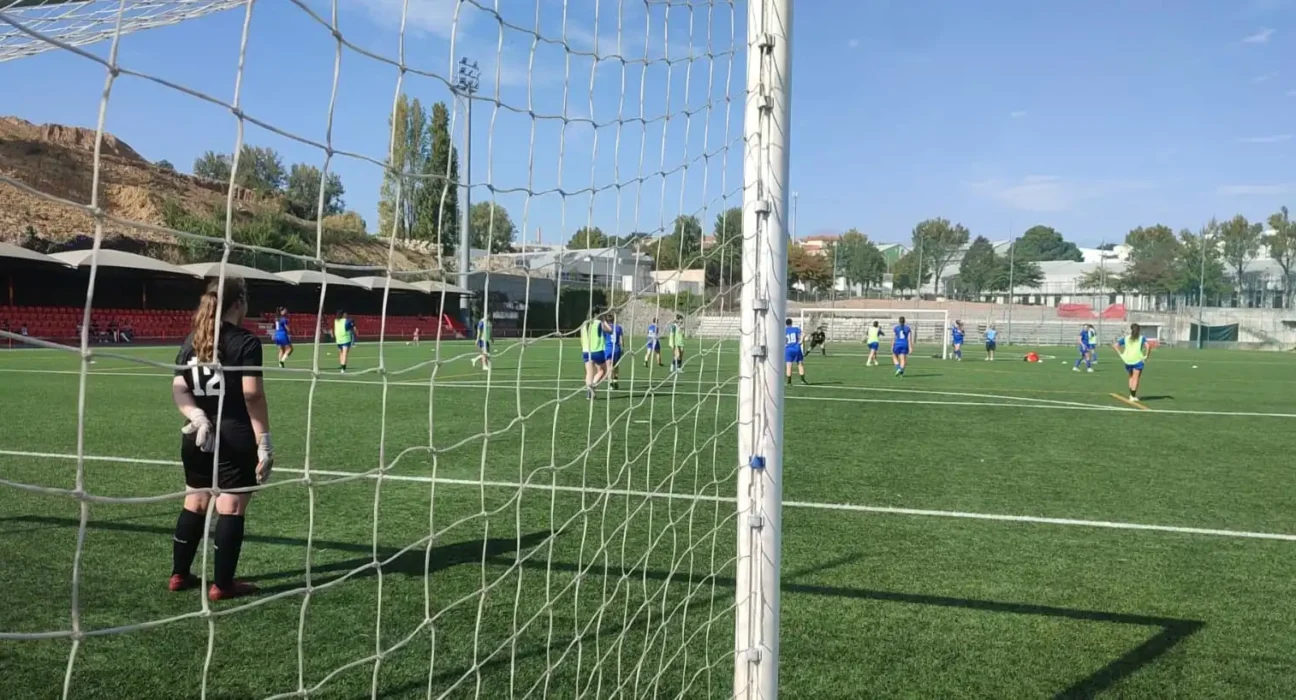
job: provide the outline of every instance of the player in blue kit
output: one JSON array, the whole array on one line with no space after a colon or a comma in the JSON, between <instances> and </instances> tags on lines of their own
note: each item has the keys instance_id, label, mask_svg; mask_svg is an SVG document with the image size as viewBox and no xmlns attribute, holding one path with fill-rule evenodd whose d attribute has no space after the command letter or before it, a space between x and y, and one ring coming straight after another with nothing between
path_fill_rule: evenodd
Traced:
<instances>
[{"instance_id":1,"label":"player in blue kit","mask_svg":"<svg viewBox=\"0 0 1296 700\"><path fill-rule=\"evenodd\" d=\"M965 337L963 326L960 320L955 320L954 324L951 328L951 337L955 360L961 362L962 356L962 347Z\"/></svg>"},{"instance_id":2,"label":"player in blue kit","mask_svg":"<svg viewBox=\"0 0 1296 700\"><path fill-rule=\"evenodd\" d=\"M893 344L892 353L896 371L894 376L903 377L907 364L907 357L912 350L912 329L906 323L906 318L902 316L898 318L898 323L893 329Z\"/></svg>"},{"instance_id":3,"label":"player in blue kit","mask_svg":"<svg viewBox=\"0 0 1296 700\"><path fill-rule=\"evenodd\" d=\"M661 353L661 348L657 320L655 317L646 329L646 347L643 364L647 368L650 358L655 355L657 362L657 366L662 366Z\"/></svg>"},{"instance_id":4,"label":"player in blue kit","mask_svg":"<svg viewBox=\"0 0 1296 700\"><path fill-rule=\"evenodd\" d=\"M1085 362L1088 372L1092 373L1093 353L1095 338L1090 326L1087 324L1081 328L1078 339L1078 344L1079 356L1072 368L1074 371L1079 372L1081 363Z\"/></svg>"},{"instance_id":5,"label":"player in blue kit","mask_svg":"<svg viewBox=\"0 0 1296 700\"><path fill-rule=\"evenodd\" d=\"M792 383L792 372L793 364L797 365L798 373L803 384L809 384L805 377L804 362L804 350L803 346L804 338L801 328L793 325L792 319L787 319L785 323L785 368L788 385Z\"/></svg>"},{"instance_id":6,"label":"player in blue kit","mask_svg":"<svg viewBox=\"0 0 1296 700\"><path fill-rule=\"evenodd\" d=\"M604 377L610 377L610 385L613 390L619 388L619 373L618 366L623 354L624 329L620 323L614 320L612 324L604 334L604 342L605 362Z\"/></svg>"},{"instance_id":7,"label":"player in blue kit","mask_svg":"<svg viewBox=\"0 0 1296 700\"><path fill-rule=\"evenodd\" d=\"M287 308L280 306L277 310L277 314L274 327L273 340L278 349L278 364L282 369L285 365L285 361L290 357L294 350L293 344L291 339Z\"/></svg>"}]
</instances>

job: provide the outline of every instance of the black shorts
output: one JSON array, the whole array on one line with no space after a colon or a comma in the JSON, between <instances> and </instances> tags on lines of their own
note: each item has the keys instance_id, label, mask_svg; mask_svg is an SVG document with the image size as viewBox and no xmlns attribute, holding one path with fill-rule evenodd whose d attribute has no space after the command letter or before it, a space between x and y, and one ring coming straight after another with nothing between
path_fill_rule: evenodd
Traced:
<instances>
[{"instance_id":1,"label":"black shorts","mask_svg":"<svg viewBox=\"0 0 1296 700\"><path fill-rule=\"evenodd\" d=\"M219 463L217 467L217 487L223 490L257 486L256 468L259 462L255 434L249 423L234 423L226 421L222 425L220 431ZM193 435L182 435L181 457L184 468L186 485L191 488L212 488L214 454L201 452Z\"/></svg>"}]
</instances>

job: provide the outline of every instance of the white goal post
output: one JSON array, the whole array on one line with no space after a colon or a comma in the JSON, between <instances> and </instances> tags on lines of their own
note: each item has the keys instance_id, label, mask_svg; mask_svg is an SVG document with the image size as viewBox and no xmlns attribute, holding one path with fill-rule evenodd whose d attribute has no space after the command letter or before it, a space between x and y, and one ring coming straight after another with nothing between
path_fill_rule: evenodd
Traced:
<instances>
[{"instance_id":1,"label":"white goal post","mask_svg":"<svg viewBox=\"0 0 1296 700\"><path fill-rule=\"evenodd\" d=\"M863 308L822 307L818 308L802 308L799 313L800 326L807 335L820 326L824 327L826 340L831 342L863 343L867 336L867 330L875 321L881 327L885 340L890 338L894 327L902 316L914 332L914 342L919 356L933 354L928 352L934 346L939 347L939 358L948 359L951 347L951 323L947 309Z\"/></svg>"}]
</instances>

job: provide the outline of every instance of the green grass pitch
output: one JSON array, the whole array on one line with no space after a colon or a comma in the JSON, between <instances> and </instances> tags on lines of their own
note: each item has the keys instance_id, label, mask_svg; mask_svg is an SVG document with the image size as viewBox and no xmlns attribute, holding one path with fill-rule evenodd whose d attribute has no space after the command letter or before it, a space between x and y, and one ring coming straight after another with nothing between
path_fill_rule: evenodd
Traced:
<instances>
[{"instance_id":1,"label":"green grass pitch","mask_svg":"<svg viewBox=\"0 0 1296 700\"><path fill-rule=\"evenodd\" d=\"M110 500L88 503L77 603L82 631L70 680L71 698L177 698L220 698L264 697L306 689L319 698L727 697L731 689L734 603L737 346L697 340L682 377L627 364L620 391L584 400L577 343L544 341L526 346L500 344L491 377L469 365L469 344L432 345L388 344L381 374L376 342L359 345L344 378L325 348L321 375L271 373L267 382L277 453L276 485L252 499L240 574L263 586L260 597L203 607L199 592L167 593L171 527L179 506L178 427L165 369L102 357L89 369L84 419L85 491ZM806 361L811 386L790 386L786 403L781 664L782 694L788 698L955 697L1278 698L1296 686L1296 540L1240 535L1295 533L1296 356L1184 350L1159 350L1148 363L1141 411L1120 403L1126 377L1108 349L1093 374L1070 372L1073 351L1047 347L1038 365L1019 361L1026 349L1003 349L993 364L971 349L962 363L918 356L904 379L864 365L861 346L837 343ZM68 495L0 486L0 698L59 698L71 649L72 579L81 506ZM76 484L79 360L67 352L0 351L0 480L65 490ZM174 348L129 348L129 357L170 362ZM289 367L309 368L311 347L300 346ZM382 479L353 476L389 465ZM299 481L309 453L311 485Z\"/></svg>"}]
</instances>

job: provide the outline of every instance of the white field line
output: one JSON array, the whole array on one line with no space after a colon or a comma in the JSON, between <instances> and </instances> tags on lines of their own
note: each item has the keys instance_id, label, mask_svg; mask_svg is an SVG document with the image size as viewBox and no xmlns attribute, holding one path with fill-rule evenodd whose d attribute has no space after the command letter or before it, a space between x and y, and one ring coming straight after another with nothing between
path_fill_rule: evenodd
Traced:
<instances>
[{"instance_id":1,"label":"white field line","mask_svg":"<svg viewBox=\"0 0 1296 700\"><path fill-rule=\"evenodd\" d=\"M859 387L822 386L818 388L860 391L881 391L908 394L924 394L986 398L992 401L964 401L863 398L785 395L786 400L842 402L849 403L1012 408L1038 410L1064 410L1118 412L1141 415L1178 415L1294 419L1296 413L1244 411L1220 411L1160 408L1151 411L1108 405L1066 402L1030 397L923 390ZM445 379L436 381L437 388L490 388L500 391L516 390L551 391L560 385L580 386L583 380L528 379L516 380L511 378L499 381ZM95 376L138 377L171 377L169 373L151 373L109 370L89 372ZM79 370L0 369L0 373L52 374L79 375ZM383 386L383 380L347 379L319 377L321 383L357 384ZM430 383L426 379L418 381L402 380L389 380L386 385L427 388ZM267 382L310 382L310 378L265 376ZM685 378L677 378L674 382L715 386L717 382ZM640 377L622 377L627 389L640 388ZM712 393L713 398L737 398L737 393ZM657 390L664 395L670 395L663 383ZM647 386L650 379L642 377L643 385ZM512 378L513 372L501 369L508 376ZM265 373L269 376L274 368L266 368Z\"/></svg>"},{"instance_id":2,"label":"white field line","mask_svg":"<svg viewBox=\"0 0 1296 700\"><path fill-rule=\"evenodd\" d=\"M1232 538L1286 541L1296 542L1296 534L1287 534L1110 521L895 507L796 501L783 501L783 507L800 509L943 518L1138 531L1145 531ZM607 489L534 483L521 484L517 482L390 474L381 474L382 481L430 483L460 486L501 488L573 493L602 494L620 496L713 502L736 503L736 498L686 493L656 492L622 489ZM180 461L85 455L85 461L119 464L180 467ZM34 452L0 449L0 455L47 459L77 460L77 455L70 454ZM331 477L362 477L376 480L381 477L378 473L312 469L310 474ZM278 471L296 474L306 473L301 469L278 467Z\"/></svg>"}]
</instances>

